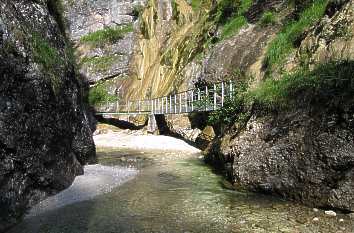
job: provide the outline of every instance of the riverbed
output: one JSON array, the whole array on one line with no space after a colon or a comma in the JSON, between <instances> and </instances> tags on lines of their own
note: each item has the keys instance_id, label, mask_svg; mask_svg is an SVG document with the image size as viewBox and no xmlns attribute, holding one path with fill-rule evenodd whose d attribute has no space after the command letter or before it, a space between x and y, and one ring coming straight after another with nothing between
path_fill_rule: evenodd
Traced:
<instances>
[{"instance_id":1,"label":"riverbed","mask_svg":"<svg viewBox=\"0 0 354 233\"><path fill-rule=\"evenodd\" d=\"M12 229L9 233L147 233L154 232L169 233L186 233L198 232L202 233L257 232L354 232L353 220L348 216L339 213L336 217L330 217L325 215L323 210L315 210L274 197L246 192L231 190L222 175L218 174L203 162L199 151L182 141L175 139L161 136L127 135L122 139L121 135L100 135L95 138L98 148L99 166L84 169L90 171L88 175L77 179L81 180L79 189L66 190L66 198L55 196L53 200L57 203L65 199L65 203L54 205L51 200L38 209L38 206L30 211L23 223ZM82 199L76 197L74 190L86 193ZM110 174L115 174L116 178L109 178Z\"/></svg>"}]
</instances>

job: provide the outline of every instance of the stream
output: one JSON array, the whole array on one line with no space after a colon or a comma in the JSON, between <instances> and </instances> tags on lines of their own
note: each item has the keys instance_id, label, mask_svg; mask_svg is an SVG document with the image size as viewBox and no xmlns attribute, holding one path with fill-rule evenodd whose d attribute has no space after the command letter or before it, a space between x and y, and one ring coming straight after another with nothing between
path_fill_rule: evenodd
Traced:
<instances>
[{"instance_id":1,"label":"stream","mask_svg":"<svg viewBox=\"0 0 354 233\"><path fill-rule=\"evenodd\" d=\"M311 208L285 201L274 197L227 189L227 185L222 176L217 174L200 159L198 154L179 152L143 151L107 149L98 149L99 164L84 169L88 174L78 179L71 188L43 202L31 210L22 223L13 228L9 233L146 233L150 232L171 233L189 233L198 232L202 233L255 232L354 232L354 223L348 216L340 214L335 217L329 217L325 215L323 210L315 211Z\"/></svg>"}]
</instances>

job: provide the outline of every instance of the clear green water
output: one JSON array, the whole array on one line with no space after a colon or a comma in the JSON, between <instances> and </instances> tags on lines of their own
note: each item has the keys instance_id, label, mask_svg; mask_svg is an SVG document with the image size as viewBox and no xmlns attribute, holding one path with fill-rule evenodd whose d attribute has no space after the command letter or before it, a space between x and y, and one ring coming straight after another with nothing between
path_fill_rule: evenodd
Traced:
<instances>
[{"instance_id":1,"label":"clear green water","mask_svg":"<svg viewBox=\"0 0 354 233\"><path fill-rule=\"evenodd\" d=\"M115 189L110 193L99 196L91 200L73 204L27 219L9 232L14 233L126 233L146 233L151 232L172 233L213 232L217 233L238 232L354 232L354 224L348 216L342 215L333 218L326 217L322 210L316 213L310 208L267 196L241 192L225 189L223 178L215 173L194 155L189 155L181 153L169 153L153 152L145 153L130 151L131 152L100 151L100 163L107 165L125 165L134 166L140 169L140 173L132 180ZM318 217L320 222L313 222L313 217ZM339 222L341 218L345 222Z\"/></svg>"}]
</instances>

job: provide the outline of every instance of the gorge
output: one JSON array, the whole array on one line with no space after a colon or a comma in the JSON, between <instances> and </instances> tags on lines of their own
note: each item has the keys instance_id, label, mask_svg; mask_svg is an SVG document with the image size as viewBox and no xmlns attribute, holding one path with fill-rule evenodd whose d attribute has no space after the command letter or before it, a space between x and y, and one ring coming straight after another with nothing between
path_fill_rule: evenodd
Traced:
<instances>
[{"instance_id":1,"label":"gorge","mask_svg":"<svg viewBox=\"0 0 354 233\"><path fill-rule=\"evenodd\" d=\"M14 225L37 203L69 187L77 176L83 174L83 165L99 163L103 166L90 179L102 171L123 171L125 175L133 173L135 178L128 179L106 192L67 206L41 213L12 229L10 233L27 232L209 232L298 232L354 232L351 216L354 209L354 86L353 81L354 61L354 0L348 0L190 0L151 0L141 1L113 0L37 0L19 1L1 0L0 5L0 89L0 161L0 233ZM193 98L186 106L198 106L187 114L138 114L126 109L136 101L167 97L172 106L174 96L185 91L199 89L209 93ZM144 134L160 134L176 137L198 148L201 152L177 152L163 136L154 138L156 144L148 148L150 138ZM213 87L222 81L233 84L232 95L221 96L212 92L213 88L221 93L221 86ZM333 219L317 214L317 208L336 211L339 217ZM223 98L223 106L201 111L194 110L217 101ZM111 148L103 149L98 140L103 134ZM72 223L84 209L91 209L78 223ZM216 175L197 158L200 157L222 175ZM122 133L110 133L121 130L101 123L108 123L128 129ZM139 174L126 170L127 165L139 170ZM157 146L170 148L164 151L155 151ZM180 195L173 204L173 194ZM95 209L96 204L107 214ZM228 213L221 210L235 207ZM93 134L98 148L97 157ZM164 221L173 226L166 228ZM213 199L221 201L219 206Z\"/></svg>"}]
</instances>

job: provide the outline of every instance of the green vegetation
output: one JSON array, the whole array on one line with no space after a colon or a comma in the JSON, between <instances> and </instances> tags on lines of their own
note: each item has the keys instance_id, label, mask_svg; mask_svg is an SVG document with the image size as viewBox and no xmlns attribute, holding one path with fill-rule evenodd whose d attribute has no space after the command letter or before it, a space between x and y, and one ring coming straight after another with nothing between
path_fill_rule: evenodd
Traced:
<instances>
[{"instance_id":1,"label":"green vegetation","mask_svg":"<svg viewBox=\"0 0 354 233\"><path fill-rule=\"evenodd\" d=\"M354 61L337 61L320 65L312 71L301 69L290 75L285 75L281 80L275 80L269 79L262 83L257 89L253 90L248 93L248 98L264 108L273 109L277 109L293 107L294 105L311 104L317 104L320 106L339 106L344 101L352 98L354 94L354 78L353 74L354 70Z\"/></svg>"},{"instance_id":2,"label":"green vegetation","mask_svg":"<svg viewBox=\"0 0 354 233\"><path fill-rule=\"evenodd\" d=\"M329 0L314 0L313 4L311 4L300 13L298 20L295 20L286 25L283 29L271 43L268 49L266 56L266 65L270 68L276 65L281 64L287 56L289 54L293 51L295 43L306 29L314 24L323 17L328 1Z\"/></svg>"},{"instance_id":3,"label":"green vegetation","mask_svg":"<svg viewBox=\"0 0 354 233\"><path fill-rule=\"evenodd\" d=\"M88 65L92 67L94 71L98 72L102 72L105 71L112 66L114 62L118 59L119 59L119 56L115 55L109 55L111 56L93 57L84 57L81 61L81 65L86 64L84 65Z\"/></svg>"},{"instance_id":4,"label":"green vegetation","mask_svg":"<svg viewBox=\"0 0 354 233\"><path fill-rule=\"evenodd\" d=\"M39 34L35 33L32 35L33 57L34 61L42 66L43 71L46 73L51 80L51 83L53 87L54 92L58 93L57 92L60 86L61 81L57 76L56 72L57 68L64 64L64 61L60 54L58 50L50 45L49 42L44 39Z\"/></svg>"},{"instance_id":5,"label":"green vegetation","mask_svg":"<svg viewBox=\"0 0 354 233\"><path fill-rule=\"evenodd\" d=\"M224 39L228 38L236 34L243 26L247 24L247 21L245 17L241 15L242 16L238 16L229 21L227 24L225 24L222 30L221 38Z\"/></svg>"},{"instance_id":6,"label":"green vegetation","mask_svg":"<svg viewBox=\"0 0 354 233\"><path fill-rule=\"evenodd\" d=\"M118 99L118 97L114 95L112 95L108 93L106 85L104 83L100 83L95 86L91 88L90 87L88 99L90 106L97 106L104 103L109 102L117 101Z\"/></svg>"},{"instance_id":7,"label":"green vegetation","mask_svg":"<svg viewBox=\"0 0 354 233\"><path fill-rule=\"evenodd\" d=\"M133 27L132 24L130 24L126 26L117 27L108 27L101 30L96 31L82 37L81 37L80 41L84 43L88 43L99 48L107 43L114 43L121 39L128 33L133 31Z\"/></svg>"},{"instance_id":8,"label":"green vegetation","mask_svg":"<svg viewBox=\"0 0 354 233\"><path fill-rule=\"evenodd\" d=\"M276 22L276 17L274 13L269 11L268 11L266 12L262 15L262 16L259 21L259 24L262 26L274 25Z\"/></svg>"},{"instance_id":9,"label":"green vegetation","mask_svg":"<svg viewBox=\"0 0 354 233\"><path fill-rule=\"evenodd\" d=\"M304 69L300 69L292 74L288 74L279 80L268 79L255 89L249 89L244 83L238 84L238 88L233 99L227 100L223 108L213 112L209 117L209 124L213 125L220 124L229 125L235 123L244 124L250 115L249 107L253 105L259 110L273 111L286 110L292 109L298 107L304 108L308 106L333 107L338 108L347 101L353 101L354 91L354 61L336 61L320 65L312 71Z\"/></svg>"},{"instance_id":10,"label":"green vegetation","mask_svg":"<svg viewBox=\"0 0 354 233\"><path fill-rule=\"evenodd\" d=\"M191 3L190 4L193 10L196 11L200 9L202 2L202 0L191 0Z\"/></svg>"},{"instance_id":11,"label":"green vegetation","mask_svg":"<svg viewBox=\"0 0 354 233\"><path fill-rule=\"evenodd\" d=\"M144 11L144 7L141 5L135 5L133 6L133 10L132 14L135 19L139 18L143 12Z\"/></svg>"},{"instance_id":12,"label":"green vegetation","mask_svg":"<svg viewBox=\"0 0 354 233\"><path fill-rule=\"evenodd\" d=\"M221 35L221 39L225 39L230 37L238 32L243 26L247 24L247 19L243 16L246 11L252 6L253 0L241 0L237 1L231 0L222 0L219 4L217 10L216 17L216 21L218 24L223 26Z\"/></svg>"}]
</instances>

